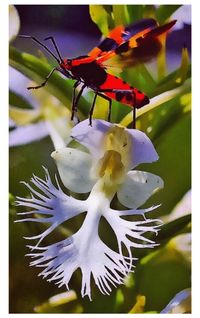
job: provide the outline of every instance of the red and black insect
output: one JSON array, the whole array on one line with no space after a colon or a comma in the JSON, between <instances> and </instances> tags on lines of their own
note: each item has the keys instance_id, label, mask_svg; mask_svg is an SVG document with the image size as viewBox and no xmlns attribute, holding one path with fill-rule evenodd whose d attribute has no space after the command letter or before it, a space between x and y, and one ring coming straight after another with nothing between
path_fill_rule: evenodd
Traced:
<instances>
[{"instance_id":1,"label":"red and black insect","mask_svg":"<svg viewBox=\"0 0 200 318\"><path fill-rule=\"evenodd\" d=\"M155 19L143 19L126 26L118 26L110 32L106 38L96 47L89 52L87 56L80 56L72 59L62 58L54 38L51 35L43 40L51 40L58 55L56 55L43 43L33 36L22 35L19 37L29 38L36 42L55 58L59 65L58 67L54 67L41 85L33 87L28 87L28 89L37 89L45 86L48 80L54 71L58 71L70 79L75 80L73 88L72 111L71 119L73 120L74 116L77 111L77 106L84 89L87 87L91 88L95 93L93 102L89 114L89 121L91 126L93 112L97 96L101 96L109 102L109 110L108 119L110 122L111 112L111 107L112 99L116 100L133 108L133 128L135 128L135 110L149 103L149 99L144 93L117 77L108 73L103 63L112 57L118 54L122 55L131 49L133 58L145 60L150 58L158 53L161 48L161 37L167 33L177 21L172 21L159 27ZM76 87L81 86L77 96L76 94Z\"/></svg>"}]
</instances>

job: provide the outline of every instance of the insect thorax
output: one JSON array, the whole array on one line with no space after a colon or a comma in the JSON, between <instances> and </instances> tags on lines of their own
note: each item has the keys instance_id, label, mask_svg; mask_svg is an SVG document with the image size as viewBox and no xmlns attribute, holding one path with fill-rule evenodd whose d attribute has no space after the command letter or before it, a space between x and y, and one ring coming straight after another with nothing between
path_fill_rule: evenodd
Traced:
<instances>
[{"instance_id":1,"label":"insect thorax","mask_svg":"<svg viewBox=\"0 0 200 318\"><path fill-rule=\"evenodd\" d=\"M86 85L91 86L98 87L105 82L107 75L106 71L99 65L94 61L93 62L82 64L81 64L77 66L73 66L71 70L72 74L78 79L80 79L84 81Z\"/></svg>"}]
</instances>

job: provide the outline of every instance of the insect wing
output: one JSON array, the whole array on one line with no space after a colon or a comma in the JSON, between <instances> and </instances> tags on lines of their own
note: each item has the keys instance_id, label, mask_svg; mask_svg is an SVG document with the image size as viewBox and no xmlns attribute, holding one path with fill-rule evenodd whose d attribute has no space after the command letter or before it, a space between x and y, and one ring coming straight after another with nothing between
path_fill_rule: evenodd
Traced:
<instances>
[{"instance_id":1,"label":"insect wing","mask_svg":"<svg viewBox=\"0 0 200 318\"><path fill-rule=\"evenodd\" d=\"M162 47L162 39L177 21L174 20L159 27L154 19L143 19L138 21L126 26L127 27L119 26L117 27L110 32L107 38L100 42L99 46L94 48L88 55L95 58L99 64L116 55L122 55L127 52L131 50L131 56L135 63L140 62L147 61L158 54Z\"/></svg>"},{"instance_id":2,"label":"insect wing","mask_svg":"<svg viewBox=\"0 0 200 318\"><path fill-rule=\"evenodd\" d=\"M136 46L135 44L135 40L133 43L131 38L129 44L129 48L133 48L130 52L131 57L134 62L135 60L135 63L144 62L145 62L158 55L161 50L163 43L162 39L165 39L168 31L172 28L176 21L172 21L168 23L161 26L159 26L152 30L147 33L142 37L137 38L136 42Z\"/></svg>"},{"instance_id":3,"label":"insect wing","mask_svg":"<svg viewBox=\"0 0 200 318\"><path fill-rule=\"evenodd\" d=\"M124 104L128 105L132 107L139 108L149 103L149 98L143 93L136 88L131 86L126 82L119 78L110 74L107 74L107 77L105 81L100 87L100 91L110 98L118 101Z\"/></svg>"},{"instance_id":4,"label":"insect wing","mask_svg":"<svg viewBox=\"0 0 200 318\"><path fill-rule=\"evenodd\" d=\"M104 56L105 56L105 59L110 57L111 55L110 53L118 54L117 51L118 47L119 47L125 43L131 38L136 38L141 36L151 30L157 26L157 22L153 19L142 19L125 27L123 26L118 26L111 31L106 38L101 41L99 45L89 52L88 55L92 57L97 58Z\"/></svg>"}]
</instances>

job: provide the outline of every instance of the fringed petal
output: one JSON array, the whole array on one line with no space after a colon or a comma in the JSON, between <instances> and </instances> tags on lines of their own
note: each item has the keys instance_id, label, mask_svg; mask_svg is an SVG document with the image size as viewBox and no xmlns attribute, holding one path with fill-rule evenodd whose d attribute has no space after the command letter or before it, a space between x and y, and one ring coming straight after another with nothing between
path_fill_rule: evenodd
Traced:
<instances>
[{"instance_id":1,"label":"fringed petal","mask_svg":"<svg viewBox=\"0 0 200 318\"><path fill-rule=\"evenodd\" d=\"M43 223L46 222L51 224L49 228L37 236L27 237L25 238L30 239L39 239L39 240L36 246L38 246L44 238L49 234L58 226L62 223L68 220L85 211L87 208L84 201L78 200L65 194L60 187L57 180L57 186L54 186L49 175L48 171L44 168L46 175L46 180L41 179L35 176L31 179L31 183L36 187L34 188L30 185L25 183L31 192L31 198L25 198L17 197L18 200L16 202L18 206L27 207L33 209L30 211L22 212L17 215L29 216L32 214L36 214L40 217L36 218L34 217L29 217L14 221L16 222L25 222L23 221L39 222Z\"/></svg>"},{"instance_id":2,"label":"fringed petal","mask_svg":"<svg viewBox=\"0 0 200 318\"><path fill-rule=\"evenodd\" d=\"M128 258L131 265L134 261L131 250L132 247L139 248L152 248L158 245L153 240L146 237L145 234L148 233L153 233L157 234L159 230L161 221L158 219L148 219L145 217L145 213L150 211L154 209L154 207L144 210L139 210L119 211L110 209L104 212L104 216L112 228L116 236L119 250L120 254L122 254L122 250L123 244L126 248L128 253ZM134 215L143 216L145 220L137 221L128 221L120 217L126 215Z\"/></svg>"},{"instance_id":3,"label":"fringed petal","mask_svg":"<svg viewBox=\"0 0 200 318\"><path fill-rule=\"evenodd\" d=\"M85 232L85 227L83 226L76 234L69 238L52 245L44 247L37 247L29 246L29 248L34 249L35 252L26 255L34 259L30 264L31 266L44 267L43 271L39 275L43 276L43 278L48 278L49 282L53 281L60 286L64 285L69 289L68 285L72 275L80 267L82 274L82 287L81 291L82 297L87 295L91 301L91 279L93 278L101 293L109 295L112 289L111 286L115 286L123 283L123 279L131 270L125 263L123 256L107 247L100 239L97 232L93 232L91 239L88 241L88 237Z\"/></svg>"}]
</instances>

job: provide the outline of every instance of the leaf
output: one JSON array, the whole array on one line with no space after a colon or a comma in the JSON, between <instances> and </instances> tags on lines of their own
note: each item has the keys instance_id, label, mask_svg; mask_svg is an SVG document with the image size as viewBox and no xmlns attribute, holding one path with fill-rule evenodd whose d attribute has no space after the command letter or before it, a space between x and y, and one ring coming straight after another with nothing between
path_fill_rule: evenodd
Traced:
<instances>
[{"instance_id":1,"label":"leaf","mask_svg":"<svg viewBox=\"0 0 200 318\"><path fill-rule=\"evenodd\" d=\"M151 99L149 104L142 108L137 110L137 125L136 125L138 129L141 129L149 133L148 128L148 127L152 127L152 118L156 120L156 108L160 108L160 112L161 112L166 102L170 102L171 100L174 105L173 99L177 97L178 98L191 91L191 83L189 79L188 81L179 87L176 88L169 91L164 92L161 94ZM120 124L124 126L128 126L132 121L132 112L129 110L128 114L121 120ZM176 110L176 108L180 109L180 105L176 103L175 108ZM162 115L160 119L159 118L159 122L161 119L161 123L164 123L163 119L164 119ZM166 115L166 111L160 114L163 115L162 114ZM168 107L166 108L170 108L172 107ZM155 115L154 113L155 110Z\"/></svg>"},{"instance_id":2,"label":"leaf","mask_svg":"<svg viewBox=\"0 0 200 318\"><path fill-rule=\"evenodd\" d=\"M104 8L103 5L90 5L89 8L90 16L94 23L96 23L103 35L104 33L105 37L107 35L109 31L108 24L108 19L109 17L107 12Z\"/></svg>"},{"instance_id":3,"label":"leaf","mask_svg":"<svg viewBox=\"0 0 200 318\"><path fill-rule=\"evenodd\" d=\"M124 295L121 288L118 288L116 294L116 302L114 311L117 313L118 312L120 312L120 310L124 302Z\"/></svg>"},{"instance_id":4,"label":"leaf","mask_svg":"<svg viewBox=\"0 0 200 318\"><path fill-rule=\"evenodd\" d=\"M180 67L177 72L175 81L176 81L177 84L183 84L187 78L189 69L190 68L190 64L188 51L186 47L185 46L182 50L182 56L181 63Z\"/></svg>"},{"instance_id":5,"label":"leaf","mask_svg":"<svg viewBox=\"0 0 200 318\"><path fill-rule=\"evenodd\" d=\"M158 21L160 24L164 24L176 10L182 6L183 5L162 5L158 6L158 7L156 11L156 17Z\"/></svg>"},{"instance_id":6,"label":"leaf","mask_svg":"<svg viewBox=\"0 0 200 318\"><path fill-rule=\"evenodd\" d=\"M188 227L191 222L191 214L188 214L184 216L172 221L168 223L163 225L160 232L159 232L156 240L160 243L158 244L166 244L166 242L175 236L180 235L178 234L183 233L183 231L187 230Z\"/></svg>"},{"instance_id":7,"label":"leaf","mask_svg":"<svg viewBox=\"0 0 200 318\"><path fill-rule=\"evenodd\" d=\"M191 214L187 214L179 218L167 223L164 223L161 227L156 238L154 234L148 236L148 238L155 240L159 245L158 246L158 250L166 245L170 240L179 235L185 233L190 233L191 231ZM145 263L149 256L151 258L152 253L147 249L143 249L142 250L138 250L136 251L136 255L139 259L146 258L141 262ZM155 253L157 253L156 250Z\"/></svg>"},{"instance_id":8,"label":"leaf","mask_svg":"<svg viewBox=\"0 0 200 318\"><path fill-rule=\"evenodd\" d=\"M166 35L163 35L160 40L162 45L161 51L159 53L157 59L157 68L158 80L164 79L167 73L167 69L166 56Z\"/></svg>"},{"instance_id":9,"label":"leaf","mask_svg":"<svg viewBox=\"0 0 200 318\"><path fill-rule=\"evenodd\" d=\"M128 18L128 23L132 23L143 18L144 7L146 6L142 5L127 5L126 8L127 16L128 16L127 20Z\"/></svg>"},{"instance_id":10,"label":"leaf","mask_svg":"<svg viewBox=\"0 0 200 318\"><path fill-rule=\"evenodd\" d=\"M139 264L137 265L134 276L136 281L135 292L139 294L145 295L146 299L145 311L156 311L160 312L169 302L174 296L178 292L183 289L190 287L191 282L191 276L190 269L188 265L185 261L181 253L169 245L168 245L158 250L153 252L152 252L141 260Z\"/></svg>"},{"instance_id":11,"label":"leaf","mask_svg":"<svg viewBox=\"0 0 200 318\"><path fill-rule=\"evenodd\" d=\"M64 309L62 305L65 305L78 299L75 291L71 290L70 291L64 292L53 296L48 299L48 301L42 303L42 304L35 306L34 311L37 313L58 313L58 312L62 313L64 311L61 309ZM72 312L81 313L82 311L80 307L80 311L73 310Z\"/></svg>"},{"instance_id":12,"label":"leaf","mask_svg":"<svg viewBox=\"0 0 200 318\"><path fill-rule=\"evenodd\" d=\"M185 81L191 77L191 74L190 65L188 52L186 48L183 48L182 51L182 55L181 64L179 68L171 73L160 81L157 86L151 94L150 92L150 97L155 96L165 91L167 91L173 89L182 85Z\"/></svg>"},{"instance_id":13,"label":"leaf","mask_svg":"<svg viewBox=\"0 0 200 318\"><path fill-rule=\"evenodd\" d=\"M10 105L18 107L24 109L22 108L29 109L33 109L32 105L22 96L15 92L11 90L9 92L9 103Z\"/></svg>"},{"instance_id":14,"label":"leaf","mask_svg":"<svg viewBox=\"0 0 200 318\"><path fill-rule=\"evenodd\" d=\"M151 139L154 140L166 129L167 130L172 125L177 123L175 122L187 112L191 110L191 93L187 92L191 89L186 87L185 86L185 91L176 89L176 92L171 92L171 97L169 92L163 93L159 100L155 99L154 103L152 102L149 106L149 111L145 112L144 110L138 111L138 125L137 127L144 131L146 131Z\"/></svg>"},{"instance_id":15,"label":"leaf","mask_svg":"<svg viewBox=\"0 0 200 318\"><path fill-rule=\"evenodd\" d=\"M157 193L148 202L151 206L153 198L153 202L160 202L163 204L159 210L160 215L168 214L173 208L180 200L183 196L191 187L191 115L188 111L188 113L183 115L178 119L171 125L166 129L155 139L154 144L160 157L159 161L155 164L153 163L150 168L146 168L152 171L162 177L164 181L165 185L163 190Z\"/></svg>"},{"instance_id":16,"label":"leaf","mask_svg":"<svg viewBox=\"0 0 200 318\"><path fill-rule=\"evenodd\" d=\"M11 106L9 108L9 115L12 120L18 125L25 125L30 123L33 122L39 118L40 114L40 110L38 109L21 109L17 107Z\"/></svg>"},{"instance_id":17,"label":"leaf","mask_svg":"<svg viewBox=\"0 0 200 318\"><path fill-rule=\"evenodd\" d=\"M9 59L10 65L40 85L44 80L48 73L49 74L52 69L52 67L41 60L32 55L25 53L20 52L14 48L10 46L10 52ZM54 72L54 73L50 78L47 85L42 89L45 89L60 100L67 108L71 109L72 88L73 82L70 80L65 79L60 76L60 74ZM81 97L79 105L79 110L82 119L84 113L85 115L88 113L90 105L89 104L84 97Z\"/></svg>"},{"instance_id":18,"label":"leaf","mask_svg":"<svg viewBox=\"0 0 200 318\"><path fill-rule=\"evenodd\" d=\"M113 16L115 24L115 26L122 25L126 25L127 23L125 13L125 7L124 5L120 5L116 4L118 5L112 5L113 11Z\"/></svg>"}]
</instances>

